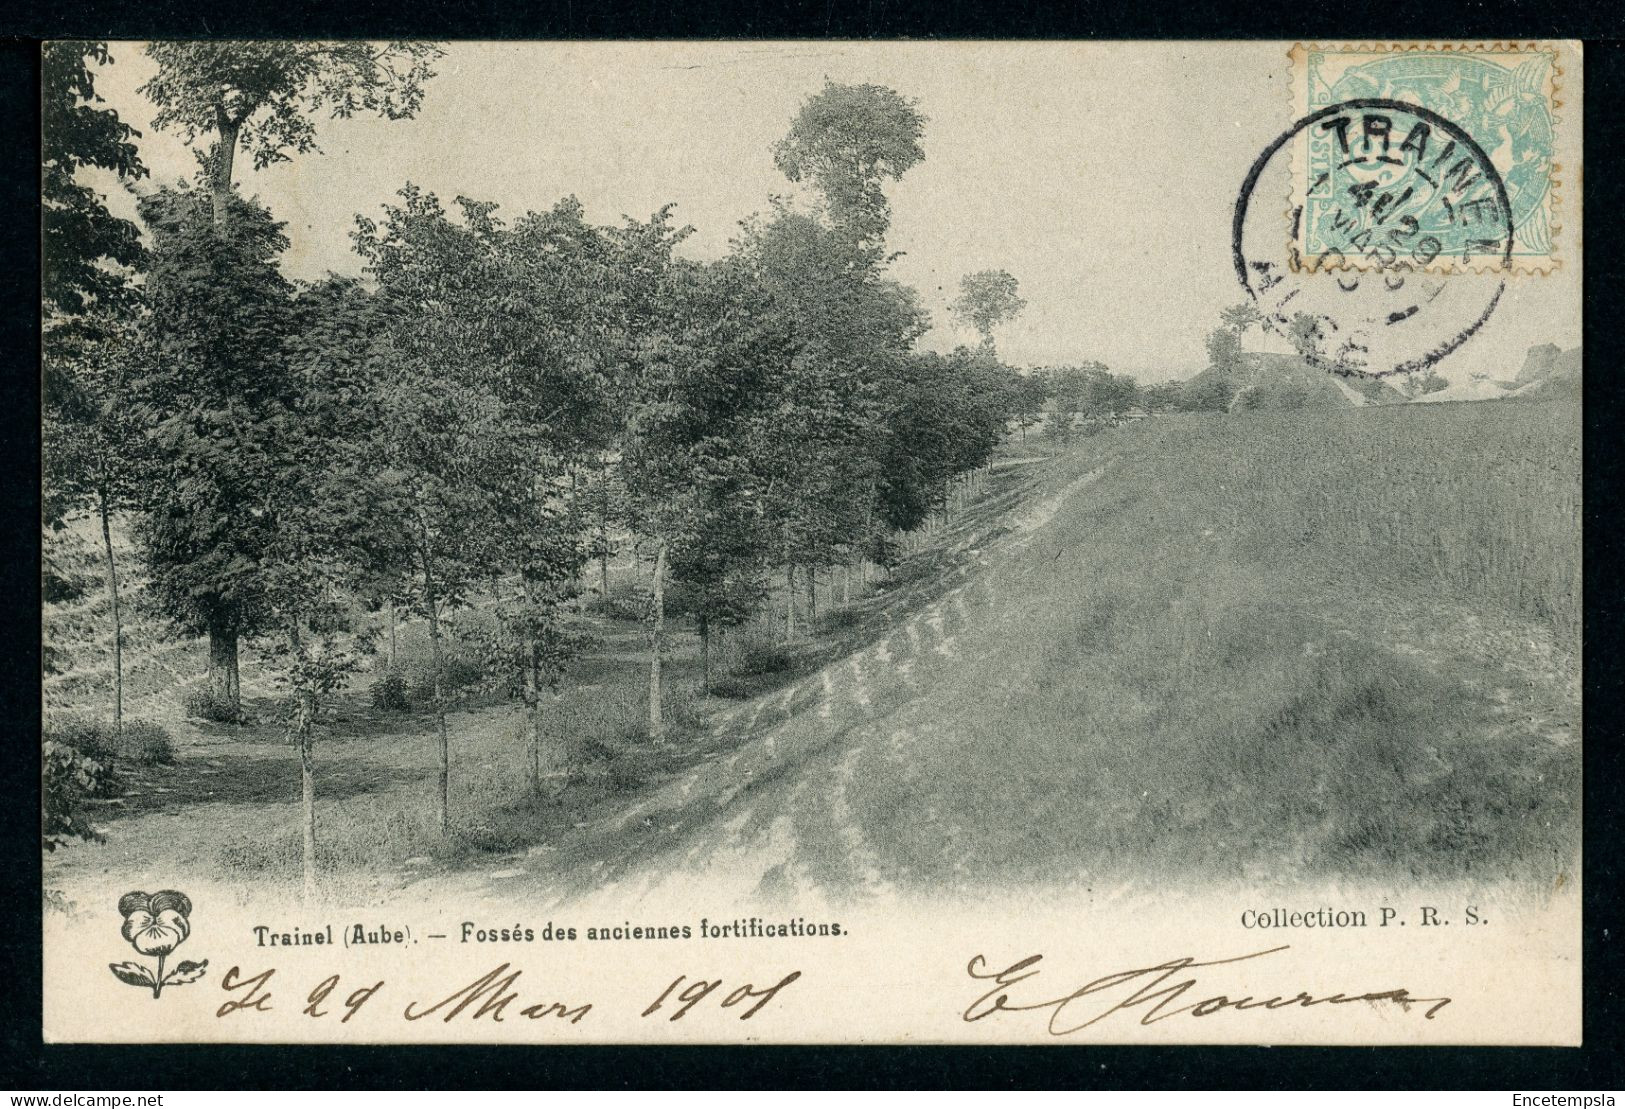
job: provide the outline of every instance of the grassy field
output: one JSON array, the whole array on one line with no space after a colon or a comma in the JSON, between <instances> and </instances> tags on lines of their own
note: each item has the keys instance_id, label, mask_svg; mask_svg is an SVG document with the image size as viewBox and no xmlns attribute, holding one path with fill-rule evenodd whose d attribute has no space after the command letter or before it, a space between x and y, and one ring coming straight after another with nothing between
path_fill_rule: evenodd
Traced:
<instances>
[{"instance_id":1,"label":"grassy field","mask_svg":"<svg viewBox=\"0 0 1625 1109\"><path fill-rule=\"evenodd\" d=\"M929 538L888 581L843 607L823 598L818 632L774 668L739 685L743 699L700 698L693 638L681 640L672 663L673 740L656 747L640 737L646 676L636 624L597 619L598 646L578 663L549 718L572 752L572 773L546 802L525 795L521 711L506 702L467 703L452 719L454 836L442 840L433 824L434 748L428 716L374 711L359 688L324 721L318 752L320 857L349 893L459 875L562 895L633 873L755 868L762 892L862 895L889 888L935 891L1026 883L1152 882L1182 876L1262 882L1378 877L1553 880L1571 866L1578 843L1579 413L1573 403L1502 403L1167 417L1099 434L1051 460L1015 459L994 471L981 497ZM97 812L108 842L67 848L48 859L47 886L72 889L105 873L206 874L292 884L298 873L297 762L269 722L238 729L178 721L173 686L144 695L138 715L164 713L177 738L177 762L135 772L126 794ZM83 672L47 699L92 712L97 685ZM147 644L137 656L202 660L195 644Z\"/></svg>"},{"instance_id":2,"label":"grassy field","mask_svg":"<svg viewBox=\"0 0 1625 1109\"><path fill-rule=\"evenodd\" d=\"M878 844L913 839L927 849L901 863L922 883L1011 875L1067 881L1106 874L1235 875L1254 880L1382 875L1502 877L1514 872L1548 882L1568 866L1578 839L1579 419L1574 405L1486 405L1174 418L1095 440L1066 462L1067 472L1101 471L1101 479L1070 499L1013 564L989 576L990 616L968 626L956 648L975 680L947 686L929 719L933 756L892 783L860 765L853 802ZM891 803L902 790L935 798L943 843L901 830L913 814Z\"/></svg>"}]
</instances>

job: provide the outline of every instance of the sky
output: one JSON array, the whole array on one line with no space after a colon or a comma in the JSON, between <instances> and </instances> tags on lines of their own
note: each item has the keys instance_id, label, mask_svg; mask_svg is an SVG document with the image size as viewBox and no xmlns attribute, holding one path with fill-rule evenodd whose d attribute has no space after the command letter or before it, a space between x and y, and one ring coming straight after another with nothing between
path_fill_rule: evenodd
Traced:
<instances>
[{"instance_id":1,"label":"sky","mask_svg":"<svg viewBox=\"0 0 1625 1109\"><path fill-rule=\"evenodd\" d=\"M773 166L772 147L823 81L884 84L917 101L926 120L923 161L889 187L894 277L918 289L935 325L923 344L938 350L974 339L946 311L963 274L996 267L1016 275L1028 308L996 333L1000 356L1016 366L1098 361L1147 381L1188 377L1205 366L1204 339L1222 308L1245 298L1230 266L1230 228L1237 190L1257 153L1291 123L1285 43L459 43L448 44L415 120L320 120L317 151L259 171L239 156L235 182L288 224L284 271L297 279L360 271L349 238L357 213L372 216L408 181L450 200L458 195L497 202L510 218L575 194L594 223L646 217L667 203L696 231L684 250L703 259L722 255L741 220L766 209L773 194L806 198ZM1556 276L1515 280L1488 326L1439 368L1453 380L1478 372L1510 378L1533 342L1579 343L1579 259ZM116 43L96 86L109 105L142 133L137 144L157 183L193 177L197 161L178 136L151 127L152 105L137 91L154 69L138 43ZM111 185L109 203L119 214L133 214L133 202ZM1283 343L1254 337L1250 348L1287 350ZM1577 93L1565 120L1579 128Z\"/></svg>"}]
</instances>

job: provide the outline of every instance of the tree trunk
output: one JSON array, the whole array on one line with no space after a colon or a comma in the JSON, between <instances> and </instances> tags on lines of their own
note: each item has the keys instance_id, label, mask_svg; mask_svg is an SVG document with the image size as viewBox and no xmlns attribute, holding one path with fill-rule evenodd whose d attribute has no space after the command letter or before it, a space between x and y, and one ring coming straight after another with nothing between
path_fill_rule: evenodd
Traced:
<instances>
[{"instance_id":1,"label":"tree trunk","mask_svg":"<svg viewBox=\"0 0 1625 1109\"><path fill-rule=\"evenodd\" d=\"M843 595L843 604L851 604L851 591L852 569L849 563L842 568Z\"/></svg>"},{"instance_id":2,"label":"tree trunk","mask_svg":"<svg viewBox=\"0 0 1625 1109\"><path fill-rule=\"evenodd\" d=\"M304 899L307 907L313 904L316 892L317 874L314 762L311 726L315 712L314 695L301 693L296 722L296 737L301 763L301 781L303 829L303 883Z\"/></svg>"},{"instance_id":3,"label":"tree trunk","mask_svg":"<svg viewBox=\"0 0 1625 1109\"><path fill-rule=\"evenodd\" d=\"M541 749L542 727L540 708L539 651L534 642L529 645L525 692L529 727L529 744L528 757L531 791L536 797L542 794L541 772Z\"/></svg>"},{"instance_id":4,"label":"tree trunk","mask_svg":"<svg viewBox=\"0 0 1625 1109\"><path fill-rule=\"evenodd\" d=\"M391 601L386 607L388 631L388 667L393 671L397 665L397 617L395 605Z\"/></svg>"},{"instance_id":5,"label":"tree trunk","mask_svg":"<svg viewBox=\"0 0 1625 1109\"><path fill-rule=\"evenodd\" d=\"M217 229L224 226L228 213L231 194L234 159L241 126L240 122L233 122L222 112L217 115L217 126L218 138L210 169L210 182L213 220Z\"/></svg>"},{"instance_id":6,"label":"tree trunk","mask_svg":"<svg viewBox=\"0 0 1625 1109\"><path fill-rule=\"evenodd\" d=\"M709 697L711 693L710 668L710 623L703 611L698 616L698 631L699 635L702 667L702 692L704 696Z\"/></svg>"},{"instance_id":7,"label":"tree trunk","mask_svg":"<svg viewBox=\"0 0 1625 1109\"><path fill-rule=\"evenodd\" d=\"M207 675L208 685L216 700L227 707L233 720L241 719L240 687L238 664L238 637L236 628L222 621L217 621L208 628L209 652Z\"/></svg>"},{"instance_id":8,"label":"tree trunk","mask_svg":"<svg viewBox=\"0 0 1625 1109\"><path fill-rule=\"evenodd\" d=\"M793 641L796 636L796 571L795 564L785 563L785 642Z\"/></svg>"},{"instance_id":9,"label":"tree trunk","mask_svg":"<svg viewBox=\"0 0 1625 1109\"><path fill-rule=\"evenodd\" d=\"M449 739L445 707L443 683L443 662L440 624L430 555L426 546L421 552L424 575L424 595L431 641L431 661L433 676L433 697L439 746L438 800L440 829L443 836L449 833ZM425 537L428 529L424 526Z\"/></svg>"},{"instance_id":10,"label":"tree trunk","mask_svg":"<svg viewBox=\"0 0 1625 1109\"><path fill-rule=\"evenodd\" d=\"M809 608L808 613L808 623L810 628L815 624L817 615L817 571L815 567L808 566L805 570Z\"/></svg>"},{"instance_id":11,"label":"tree trunk","mask_svg":"<svg viewBox=\"0 0 1625 1109\"><path fill-rule=\"evenodd\" d=\"M599 545L600 579L600 595L607 604L609 594L609 545L607 529L607 520L603 520L600 525Z\"/></svg>"},{"instance_id":12,"label":"tree trunk","mask_svg":"<svg viewBox=\"0 0 1625 1109\"><path fill-rule=\"evenodd\" d=\"M667 546L662 539L658 545L653 580L650 681L649 690L649 723L651 739L661 739L664 733L662 703L661 670L664 616L664 581L667 565Z\"/></svg>"},{"instance_id":13,"label":"tree trunk","mask_svg":"<svg viewBox=\"0 0 1625 1109\"><path fill-rule=\"evenodd\" d=\"M122 740L123 696L121 605L114 552L110 535L110 509L107 495L104 490L99 497L99 511L106 566L106 585L109 596L113 631L114 691L114 710L113 714L115 737Z\"/></svg>"}]
</instances>

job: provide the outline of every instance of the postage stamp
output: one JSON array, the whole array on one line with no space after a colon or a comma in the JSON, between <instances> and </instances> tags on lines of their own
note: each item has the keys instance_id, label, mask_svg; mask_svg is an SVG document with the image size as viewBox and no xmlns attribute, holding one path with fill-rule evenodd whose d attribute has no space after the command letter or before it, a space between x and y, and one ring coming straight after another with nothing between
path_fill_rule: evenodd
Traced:
<instances>
[{"instance_id":1,"label":"postage stamp","mask_svg":"<svg viewBox=\"0 0 1625 1109\"><path fill-rule=\"evenodd\" d=\"M1428 271L1547 273L1560 265L1562 166L1557 153L1564 71L1561 51L1553 44L1499 42L1486 44L1296 44L1290 52L1293 118L1303 120L1332 106L1357 101L1388 101L1368 107L1355 122L1336 113L1296 137L1288 214L1295 269L1381 269L1399 260Z\"/></svg>"}]
</instances>

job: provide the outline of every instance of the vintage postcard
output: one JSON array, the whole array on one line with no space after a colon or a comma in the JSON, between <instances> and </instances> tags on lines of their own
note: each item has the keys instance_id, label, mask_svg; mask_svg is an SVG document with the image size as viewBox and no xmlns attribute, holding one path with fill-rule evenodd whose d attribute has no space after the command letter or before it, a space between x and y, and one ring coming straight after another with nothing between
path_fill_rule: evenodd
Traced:
<instances>
[{"instance_id":1,"label":"vintage postcard","mask_svg":"<svg viewBox=\"0 0 1625 1109\"><path fill-rule=\"evenodd\" d=\"M55 1042L1578 1044L1581 1033L1581 47L1571 42L68 42L43 47L44 1039Z\"/></svg>"}]
</instances>

